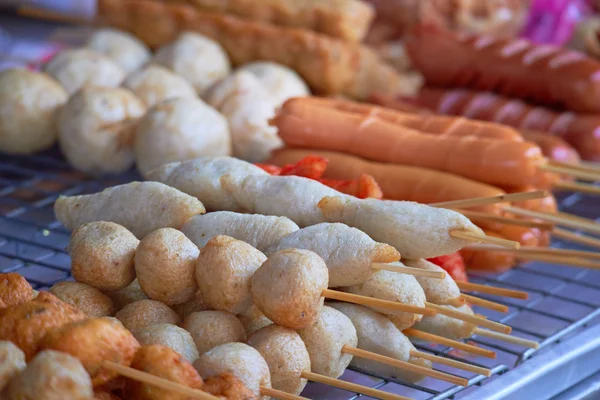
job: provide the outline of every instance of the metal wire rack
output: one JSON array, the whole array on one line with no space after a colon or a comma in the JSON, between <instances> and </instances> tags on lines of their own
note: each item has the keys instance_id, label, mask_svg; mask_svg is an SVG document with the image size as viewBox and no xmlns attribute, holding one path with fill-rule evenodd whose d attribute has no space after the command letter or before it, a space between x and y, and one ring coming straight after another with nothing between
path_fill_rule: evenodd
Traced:
<instances>
[{"instance_id":1,"label":"metal wire rack","mask_svg":"<svg viewBox=\"0 0 600 400\"><path fill-rule=\"evenodd\" d=\"M587 352L577 355L582 357L595 353L600 348L599 335L592 328L600 328L600 271L587 270L565 266L531 263L498 275L471 275L472 281L528 291L531 297L525 301L481 295L490 300L504 303L510 307L509 313L505 314L483 309L475 310L491 319L510 324L514 335L538 341L541 346L540 350L534 351L482 337L474 337L470 342L497 352L496 360L473 356L441 346L424 343L417 345L418 349L490 368L494 375L490 378L442 366L437 369L470 379L468 388L463 388L428 378L418 385L407 385L389 377L377 377L360 370L347 370L341 379L418 399L477 398L492 398L487 395L480 397L485 388L517 374L522 367L540 357L547 353L554 363L561 357L566 363L568 355L581 364L581 357L575 357L575 348L571 345L558 356L551 354L563 341L577 340L579 350L588 347ZM88 177L71 169L55 149L38 155L25 157L0 156L0 272L17 272L24 275L37 290L47 289L57 282L70 279L70 260L65 248L69 241L69 233L54 217L53 204L57 196L94 193L108 186L140 179L135 172L99 178ZM595 219L600 216L598 199L577 194L570 194L560 198L561 207L564 211ZM343 390L310 383L302 394L308 398L333 400L354 399L358 396ZM591 367L586 363L587 376L581 375L560 386L552 385L555 393L600 370L597 362ZM577 248L567 243L558 241L553 246ZM535 398L543 398L544 389L538 387ZM533 380L526 376L525 382Z\"/></svg>"}]
</instances>

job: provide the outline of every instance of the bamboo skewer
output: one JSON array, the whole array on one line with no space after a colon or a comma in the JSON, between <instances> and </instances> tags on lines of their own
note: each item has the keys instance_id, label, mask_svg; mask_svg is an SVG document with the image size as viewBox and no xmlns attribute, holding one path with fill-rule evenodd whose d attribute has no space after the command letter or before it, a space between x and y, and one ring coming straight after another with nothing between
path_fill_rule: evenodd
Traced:
<instances>
[{"instance_id":1,"label":"bamboo skewer","mask_svg":"<svg viewBox=\"0 0 600 400\"><path fill-rule=\"evenodd\" d=\"M466 301L471 304L486 308L500 312L505 313L509 312L509 308L505 305L484 299L479 298L471 295L466 294L462 294L461 297Z\"/></svg>"},{"instance_id":2,"label":"bamboo skewer","mask_svg":"<svg viewBox=\"0 0 600 400\"><path fill-rule=\"evenodd\" d=\"M490 329L504 333L508 334L512 331L511 327L497 322L488 320L484 318L463 313L459 311L451 309L446 308L430 302L426 302L426 307L434 309L436 311L440 314L445 315L449 317L457 319L479 326L483 326Z\"/></svg>"},{"instance_id":3,"label":"bamboo skewer","mask_svg":"<svg viewBox=\"0 0 600 400\"><path fill-rule=\"evenodd\" d=\"M304 397L285 392L269 387L264 386L260 386L260 392L262 396L266 396L282 400L311 400Z\"/></svg>"},{"instance_id":4,"label":"bamboo skewer","mask_svg":"<svg viewBox=\"0 0 600 400\"><path fill-rule=\"evenodd\" d=\"M588 259L600 260L600 252L596 252L581 250L554 248L543 248L532 246L524 246L517 250L509 250L487 245L475 245L466 247L472 249L478 249L492 251L508 252L518 254L525 254L529 253L533 254L552 255L560 257L578 257Z\"/></svg>"},{"instance_id":5,"label":"bamboo skewer","mask_svg":"<svg viewBox=\"0 0 600 400\"><path fill-rule=\"evenodd\" d=\"M384 270L406 274L416 276L422 276L437 279L444 279L446 274L445 272L441 271L433 271L399 265L392 263L373 263L371 266L373 269Z\"/></svg>"},{"instance_id":6,"label":"bamboo skewer","mask_svg":"<svg viewBox=\"0 0 600 400\"><path fill-rule=\"evenodd\" d=\"M564 229L558 228L554 228L551 234L555 237L574 242L592 247L600 248L600 239L569 231Z\"/></svg>"},{"instance_id":7,"label":"bamboo skewer","mask_svg":"<svg viewBox=\"0 0 600 400\"><path fill-rule=\"evenodd\" d=\"M562 190L578 192L590 194L600 194L600 187L592 184L588 184L576 182L559 181L553 184L553 188Z\"/></svg>"},{"instance_id":8,"label":"bamboo skewer","mask_svg":"<svg viewBox=\"0 0 600 400\"><path fill-rule=\"evenodd\" d=\"M589 170L600 172L600 163L596 162L585 161L581 161L577 164L580 166L587 169L591 169Z\"/></svg>"},{"instance_id":9,"label":"bamboo skewer","mask_svg":"<svg viewBox=\"0 0 600 400\"><path fill-rule=\"evenodd\" d=\"M543 230L553 230L553 224L546 222L541 222L522 219L510 218L511 217L500 216L489 213L474 211L458 209L454 211L456 211L462 214L468 218L472 220L482 220L504 224L508 225L525 226L523 227L537 228Z\"/></svg>"},{"instance_id":10,"label":"bamboo skewer","mask_svg":"<svg viewBox=\"0 0 600 400\"><path fill-rule=\"evenodd\" d=\"M368 396L385 400L411 400L410 398L403 396L364 386L333 378L327 376L306 371L302 371L301 377L308 380L339 388Z\"/></svg>"},{"instance_id":11,"label":"bamboo skewer","mask_svg":"<svg viewBox=\"0 0 600 400\"><path fill-rule=\"evenodd\" d=\"M351 303L363 305L371 307L376 307L399 311L423 315L426 316L432 316L436 314L435 310L428 309L427 307L422 307L406 304L385 300L343 292L333 290L329 289L325 289L321 296L331 299L343 301Z\"/></svg>"},{"instance_id":12,"label":"bamboo skewer","mask_svg":"<svg viewBox=\"0 0 600 400\"><path fill-rule=\"evenodd\" d=\"M573 228L592 233L600 234L600 225L591 220L586 220L580 217L577 219L544 212L534 211L529 210L517 207L506 206L503 209L507 212L527 217L534 218L551 222L564 226Z\"/></svg>"},{"instance_id":13,"label":"bamboo skewer","mask_svg":"<svg viewBox=\"0 0 600 400\"><path fill-rule=\"evenodd\" d=\"M600 270L600 262L597 262L577 256L564 255L559 252L563 249L553 249L553 253L548 251L544 252L539 250L533 251L527 251L522 252L521 250L505 249L495 247L469 246L469 248L480 249L488 251L497 251L513 255L516 259L525 260L540 261L555 264ZM575 250L570 250L570 252L578 252ZM591 252L583 252L588 254Z\"/></svg>"},{"instance_id":14,"label":"bamboo skewer","mask_svg":"<svg viewBox=\"0 0 600 400\"><path fill-rule=\"evenodd\" d=\"M435 343L454 348L455 349L492 359L496 359L496 352L471 345L465 343L429 333L412 328L408 328L402 331L406 336L410 336L419 339Z\"/></svg>"},{"instance_id":15,"label":"bamboo skewer","mask_svg":"<svg viewBox=\"0 0 600 400\"><path fill-rule=\"evenodd\" d=\"M418 357L440 364L467 371L486 376L487 377L491 376L491 370L473 365L463 362L450 359L419 351L415 350L411 350L410 355L414 357Z\"/></svg>"},{"instance_id":16,"label":"bamboo skewer","mask_svg":"<svg viewBox=\"0 0 600 400\"><path fill-rule=\"evenodd\" d=\"M561 162L553 160L549 160L548 163L553 166L570 169L573 169L583 171L587 171L593 173L598 173L600 176L600 164L591 162L581 161L577 164Z\"/></svg>"},{"instance_id":17,"label":"bamboo skewer","mask_svg":"<svg viewBox=\"0 0 600 400\"><path fill-rule=\"evenodd\" d=\"M349 346L344 345L342 349L342 353L350 354L354 356L371 360L385 364L396 368L400 368L411 372L427 376L457 385L468 387L468 380L464 378L459 377L449 374L404 361Z\"/></svg>"},{"instance_id":18,"label":"bamboo skewer","mask_svg":"<svg viewBox=\"0 0 600 400\"><path fill-rule=\"evenodd\" d=\"M178 383L129 367L110 361L102 361L102 367L108 370L110 370L128 378L148 384L163 389L168 390L193 399L210 400L219 400L219 398L211 394L198 389L194 389Z\"/></svg>"},{"instance_id":19,"label":"bamboo skewer","mask_svg":"<svg viewBox=\"0 0 600 400\"><path fill-rule=\"evenodd\" d=\"M481 243L485 243L492 244L508 248L518 249L521 245L519 243L514 241L505 239L488 236L487 235L474 233L461 230L451 230L449 233L452 237Z\"/></svg>"},{"instance_id":20,"label":"bamboo skewer","mask_svg":"<svg viewBox=\"0 0 600 400\"><path fill-rule=\"evenodd\" d=\"M461 297L451 299L447 301L447 304L457 308L460 307L465 304L466 300Z\"/></svg>"},{"instance_id":21,"label":"bamboo skewer","mask_svg":"<svg viewBox=\"0 0 600 400\"><path fill-rule=\"evenodd\" d=\"M527 292L516 290L484 285L471 282L461 282L457 281L456 283L459 288L464 291L473 291L493 295L513 298L525 300L528 299L529 295Z\"/></svg>"},{"instance_id":22,"label":"bamboo skewer","mask_svg":"<svg viewBox=\"0 0 600 400\"><path fill-rule=\"evenodd\" d=\"M529 348L535 349L539 349L539 343L534 341L500 333L478 328L477 327L474 333L478 335L499 340Z\"/></svg>"},{"instance_id":23,"label":"bamboo skewer","mask_svg":"<svg viewBox=\"0 0 600 400\"><path fill-rule=\"evenodd\" d=\"M429 204L429 206L447 208L468 208L492 204L501 203L516 202L547 197L549 193L543 190L538 190L536 191L523 192L487 197L466 199L434 203Z\"/></svg>"},{"instance_id":24,"label":"bamboo skewer","mask_svg":"<svg viewBox=\"0 0 600 400\"><path fill-rule=\"evenodd\" d=\"M583 170L579 170L572 168L568 168L555 166L548 164L545 165L541 165L537 168L539 168L546 171L564 175L568 175L581 180L592 181L596 181L600 180L600 174L597 172L592 172Z\"/></svg>"}]
</instances>

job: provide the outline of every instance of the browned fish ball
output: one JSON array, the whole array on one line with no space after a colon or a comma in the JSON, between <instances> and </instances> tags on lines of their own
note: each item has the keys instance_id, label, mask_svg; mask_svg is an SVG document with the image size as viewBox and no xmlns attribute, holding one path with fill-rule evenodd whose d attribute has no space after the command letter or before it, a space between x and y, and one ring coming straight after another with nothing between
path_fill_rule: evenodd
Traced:
<instances>
[{"instance_id":1,"label":"browned fish ball","mask_svg":"<svg viewBox=\"0 0 600 400\"><path fill-rule=\"evenodd\" d=\"M93 389L90 377L81 363L77 358L63 352L46 350L38 353L22 372L11 379L4 393L3 399L10 400L88 400L93 398Z\"/></svg>"},{"instance_id":2,"label":"browned fish ball","mask_svg":"<svg viewBox=\"0 0 600 400\"><path fill-rule=\"evenodd\" d=\"M47 292L41 292L36 300L21 304L0 309L0 340L6 340L12 342L24 352L27 361L31 360L37 352L42 338L51 330L70 322L88 318L85 314L66 304Z\"/></svg>"},{"instance_id":3,"label":"browned fish ball","mask_svg":"<svg viewBox=\"0 0 600 400\"><path fill-rule=\"evenodd\" d=\"M104 391L95 391L94 394L93 400L118 400L121 398L114 394Z\"/></svg>"},{"instance_id":4,"label":"browned fish ball","mask_svg":"<svg viewBox=\"0 0 600 400\"><path fill-rule=\"evenodd\" d=\"M0 301L6 306L16 305L27 302L33 299L33 290L31 286L24 277L17 273L2 273L0 276Z\"/></svg>"},{"instance_id":5,"label":"browned fish ball","mask_svg":"<svg viewBox=\"0 0 600 400\"><path fill-rule=\"evenodd\" d=\"M9 341L0 341L0 393L11 378L19 373L26 368L25 354L14 344Z\"/></svg>"},{"instance_id":6,"label":"browned fish ball","mask_svg":"<svg viewBox=\"0 0 600 400\"><path fill-rule=\"evenodd\" d=\"M120 310L127 305L135 302L141 300L145 300L149 299L147 295L142 290L137 279L136 279L130 284L125 288L115 291L107 291L103 293L112 299L116 310Z\"/></svg>"},{"instance_id":7,"label":"browned fish ball","mask_svg":"<svg viewBox=\"0 0 600 400\"><path fill-rule=\"evenodd\" d=\"M114 315L126 328L135 333L135 332L146 328L150 326L165 323L176 325L180 324L180 319L176 312L171 308L163 303L153 300L140 300L129 304Z\"/></svg>"},{"instance_id":8,"label":"browned fish ball","mask_svg":"<svg viewBox=\"0 0 600 400\"><path fill-rule=\"evenodd\" d=\"M308 351L300 336L296 331L277 325L270 325L257 331L248 338L248 344L258 350L268 364L271 376L271 383L273 388L279 390L289 393L296 394L300 394L308 382L300 375L305 371L310 372L311 368L311 363Z\"/></svg>"},{"instance_id":9,"label":"browned fish ball","mask_svg":"<svg viewBox=\"0 0 600 400\"><path fill-rule=\"evenodd\" d=\"M228 400L255 400L257 397L246 387L242 381L230 373L225 372L220 374L209 377L205 379L203 389L204 391L220 398L223 397Z\"/></svg>"},{"instance_id":10,"label":"browned fish ball","mask_svg":"<svg viewBox=\"0 0 600 400\"><path fill-rule=\"evenodd\" d=\"M106 360L129 366L139 345L133 334L114 318L103 317L101 318L90 318L64 325L47 333L40 344L40 348L61 351L72 355L80 360L91 377L94 386L101 386L117 376L116 372L103 368L102 363Z\"/></svg>"},{"instance_id":11,"label":"browned fish ball","mask_svg":"<svg viewBox=\"0 0 600 400\"><path fill-rule=\"evenodd\" d=\"M188 301L182 304L174 305L173 308L174 310L180 317L183 320L193 313L196 312L205 311L209 309L204 302L200 290L197 290L192 298Z\"/></svg>"},{"instance_id":12,"label":"browned fish ball","mask_svg":"<svg viewBox=\"0 0 600 400\"><path fill-rule=\"evenodd\" d=\"M236 316L242 324L246 332L247 337L248 336L260 329L266 326L273 324L274 323L270 320L253 304L245 313L240 314L236 315Z\"/></svg>"},{"instance_id":13,"label":"browned fish ball","mask_svg":"<svg viewBox=\"0 0 600 400\"><path fill-rule=\"evenodd\" d=\"M225 372L229 372L239 379L259 398L264 400L268 398L260 395L260 386L271 387L271 382L269 369L267 363L257 350L246 344L242 343L228 343L216 347L201 355L194 365L200 375L206 379Z\"/></svg>"},{"instance_id":14,"label":"browned fish ball","mask_svg":"<svg viewBox=\"0 0 600 400\"><path fill-rule=\"evenodd\" d=\"M196 345L197 350L200 355L219 345L234 342L246 342L246 334L243 326L239 320L232 314L221 311L203 311L193 313L187 317L181 325L181 327L190 333Z\"/></svg>"},{"instance_id":15,"label":"browned fish ball","mask_svg":"<svg viewBox=\"0 0 600 400\"><path fill-rule=\"evenodd\" d=\"M317 320L323 306L324 299L322 294L328 285L328 269L322 258L312 251L300 249L285 249L277 252L270 256L254 274L251 281L251 291L255 305L263 312L265 316L276 324L295 329L300 329L314 324Z\"/></svg>"},{"instance_id":16,"label":"browned fish ball","mask_svg":"<svg viewBox=\"0 0 600 400\"><path fill-rule=\"evenodd\" d=\"M196 265L195 276L205 303L210 309L230 312L237 314L245 312L252 304L252 296L250 292L250 281L253 275L267 258L263 253L245 242L223 235L218 235L207 242L200 252Z\"/></svg>"},{"instance_id":17,"label":"browned fish ball","mask_svg":"<svg viewBox=\"0 0 600 400\"><path fill-rule=\"evenodd\" d=\"M141 347L136 353L132 363L131 367L139 370L182 385L196 389L202 389L203 383L202 379L191 363L175 351L165 346L157 344ZM169 390L162 389L140 382L132 380L128 380L126 390L126 398L132 400L187 400L188 396L182 395Z\"/></svg>"},{"instance_id":18,"label":"browned fish ball","mask_svg":"<svg viewBox=\"0 0 600 400\"><path fill-rule=\"evenodd\" d=\"M190 300L193 296L197 288L194 272L199 253L198 248L181 232L172 228L163 228L146 235L139 244L135 253L134 264L138 281L142 289L151 299L163 302L168 305L182 304Z\"/></svg>"},{"instance_id":19,"label":"browned fish ball","mask_svg":"<svg viewBox=\"0 0 600 400\"><path fill-rule=\"evenodd\" d=\"M160 324L153 325L137 332L135 336L142 346L157 344L168 347L180 354L188 361L192 363L200 356L194 341L191 335L187 330L172 324Z\"/></svg>"},{"instance_id":20,"label":"browned fish ball","mask_svg":"<svg viewBox=\"0 0 600 400\"><path fill-rule=\"evenodd\" d=\"M103 291L113 291L123 289L133 282L135 278L134 259L135 250L140 241L128 230L122 226L112 222L98 221L85 224L75 230L72 235L69 250L72 260L72 274L77 281L85 283Z\"/></svg>"},{"instance_id":21,"label":"browned fish ball","mask_svg":"<svg viewBox=\"0 0 600 400\"><path fill-rule=\"evenodd\" d=\"M104 294L99 290L87 284L78 282L65 282L57 283L48 290L61 300L83 312L90 317L112 316L116 312L112 299Z\"/></svg>"}]
</instances>

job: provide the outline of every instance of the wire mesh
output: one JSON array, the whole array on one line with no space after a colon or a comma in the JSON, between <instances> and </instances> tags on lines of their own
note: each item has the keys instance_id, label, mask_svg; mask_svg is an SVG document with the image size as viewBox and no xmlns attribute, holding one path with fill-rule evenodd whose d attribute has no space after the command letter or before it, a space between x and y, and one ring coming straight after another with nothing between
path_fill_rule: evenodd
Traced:
<instances>
[{"instance_id":1,"label":"wire mesh","mask_svg":"<svg viewBox=\"0 0 600 400\"><path fill-rule=\"evenodd\" d=\"M18 272L27 278L37 290L44 290L61 281L70 279L70 259L65 249L69 241L69 233L54 217L53 204L58 196L94 193L106 187L139 179L135 172L98 178L89 177L70 168L55 149L38 155L25 157L0 156L0 272ZM529 300L519 300L479 294L479 297L509 305L509 312L505 314L476 307L475 311L491 319L511 325L514 335L540 342L540 351L600 320L600 271L534 262L497 275L470 275L472 282L487 283L497 286L528 291ZM475 356L439 345L417 343L418 349L491 369L493 374L490 378L444 366L435 366L440 370L469 379L469 386L465 388L428 378L417 385L408 385L390 377L380 377L355 369L348 369L340 379L417 399L436 399L459 398L514 368L536 354L535 350L527 349L488 338L475 336L467 342L495 351L498 357L491 359ZM571 194L560 197L560 206L563 211L594 219L600 217L600 209L593 198L578 194ZM310 398L334 400L353 399L359 396L342 390L310 382L302 395ZM562 241L552 243L556 247L582 248Z\"/></svg>"}]
</instances>

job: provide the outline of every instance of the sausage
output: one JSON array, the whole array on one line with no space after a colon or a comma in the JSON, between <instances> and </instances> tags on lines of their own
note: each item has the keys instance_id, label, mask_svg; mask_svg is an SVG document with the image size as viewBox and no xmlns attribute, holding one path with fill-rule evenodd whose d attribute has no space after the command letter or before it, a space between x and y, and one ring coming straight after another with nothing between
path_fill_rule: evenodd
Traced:
<instances>
[{"instance_id":1,"label":"sausage","mask_svg":"<svg viewBox=\"0 0 600 400\"><path fill-rule=\"evenodd\" d=\"M466 266L468 270L476 270L499 273L509 269L516 265L516 260L514 255L495 251L475 250L474 249L464 248L459 251L463 258ZM504 238L501 234L490 231L486 231L486 235L499 238Z\"/></svg>"},{"instance_id":2,"label":"sausage","mask_svg":"<svg viewBox=\"0 0 600 400\"><path fill-rule=\"evenodd\" d=\"M530 130L521 130L521 133L526 140L537 144L541 148L544 155L548 158L552 160L565 163L577 164L581 161L579 155L575 149L564 140L558 137L551 136L543 132Z\"/></svg>"},{"instance_id":3,"label":"sausage","mask_svg":"<svg viewBox=\"0 0 600 400\"><path fill-rule=\"evenodd\" d=\"M367 117L307 103L300 104L287 101L272 121L279 128L279 135L287 146L336 151L344 152L378 161L424 167L452 173L490 184L505 185L529 184L539 179L538 167L543 161L541 149L533 143L473 137L448 137L431 134L427 134L391 123L379 117L370 115Z\"/></svg>"},{"instance_id":4,"label":"sausage","mask_svg":"<svg viewBox=\"0 0 600 400\"><path fill-rule=\"evenodd\" d=\"M492 93L458 89L449 90L430 88L423 88L414 101L420 105L442 114L461 115L474 119L497 122L518 128L548 132L563 139L577 150L583 159L594 161L600 161L600 115L594 114L581 114L570 112L558 112L547 108L531 105L521 100L503 96Z\"/></svg>"},{"instance_id":5,"label":"sausage","mask_svg":"<svg viewBox=\"0 0 600 400\"><path fill-rule=\"evenodd\" d=\"M580 112L600 112L600 63L582 53L550 45L538 45L521 38L517 39L504 39L483 35L458 35L429 26L421 25L413 30L406 42L406 48L416 68L423 74L427 84L445 87L455 86L494 91L504 94L532 100L544 104L561 107ZM443 54L443 60L440 60L439 54Z\"/></svg>"}]
</instances>

